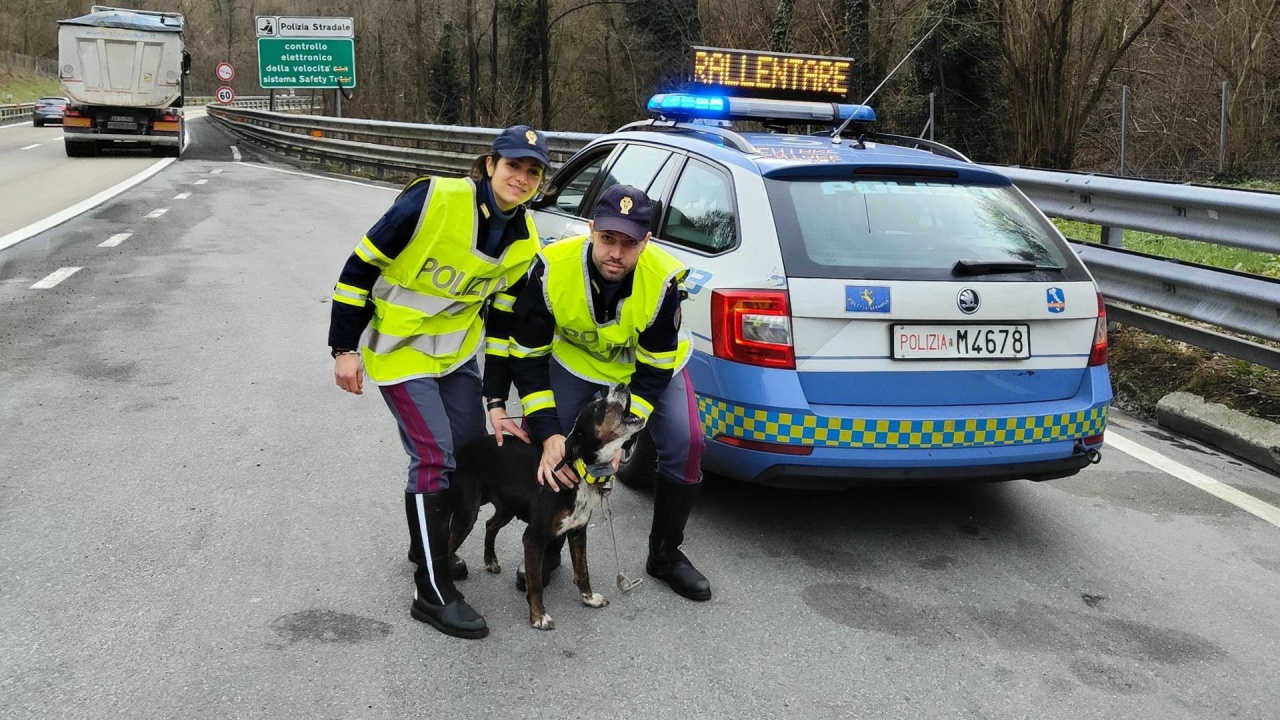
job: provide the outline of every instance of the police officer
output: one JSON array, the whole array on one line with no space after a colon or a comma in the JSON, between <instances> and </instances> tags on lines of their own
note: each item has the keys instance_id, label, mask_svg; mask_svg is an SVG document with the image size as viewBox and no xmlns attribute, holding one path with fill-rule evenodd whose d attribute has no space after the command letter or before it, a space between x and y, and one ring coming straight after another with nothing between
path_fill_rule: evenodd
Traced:
<instances>
[{"instance_id":1,"label":"police officer","mask_svg":"<svg viewBox=\"0 0 1280 720\"><path fill-rule=\"evenodd\" d=\"M670 254L650 242L650 227L654 206L644 192L628 185L615 185L604 191L597 204L589 235L561 240L543 248L515 305L516 323L511 339L512 369L530 433L543 447L538 479L557 490L579 481L570 468L558 467L565 453L564 440L580 410L601 389L619 383L630 383L631 412L645 420L658 452L658 472L646 570L686 598L705 601L712 596L709 582L680 550L686 523L702 484L700 465L704 442L686 363L690 355L689 341L680 334L681 282L689 270ZM544 561L544 574L559 565L559 546L555 546Z\"/></svg>"},{"instance_id":2,"label":"police officer","mask_svg":"<svg viewBox=\"0 0 1280 720\"><path fill-rule=\"evenodd\" d=\"M334 289L329 341L335 361L335 383L345 391L362 394L364 372L377 386L397 423L409 461L405 500L416 591L410 615L450 635L476 639L489 633L483 617L466 603L452 581L466 575L465 564L448 556L449 509L446 491L455 465L454 452L486 432L482 397L506 397L511 386L507 349L514 300L539 246L536 229L524 206L535 194L549 165L546 136L524 125L504 129L492 144L490 152L476 159L469 178L422 177L410 182L350 256ZM489 410L499 441L504 431L529 439L500 405ZM475 357L483 345L487 354L483 380Z\"/></svg>"}]
</instances>

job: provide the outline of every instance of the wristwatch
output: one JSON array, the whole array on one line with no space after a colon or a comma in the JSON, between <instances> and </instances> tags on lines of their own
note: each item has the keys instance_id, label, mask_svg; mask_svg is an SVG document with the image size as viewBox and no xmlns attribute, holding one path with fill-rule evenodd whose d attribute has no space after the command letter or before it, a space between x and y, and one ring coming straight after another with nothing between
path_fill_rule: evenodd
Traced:
<instances>
[{"instance_id":1,"label":"wristwatch","mask_svg":"<svg viewBox=\"0 0 1280 720\"><path fill-rule=\"evenodd\" d=\"M331 350L331 357L336 359L339 355L352 354L357 354L360 352L358 350L346 349L342 348L332 347Z\"/></svg>"}]
</instances>

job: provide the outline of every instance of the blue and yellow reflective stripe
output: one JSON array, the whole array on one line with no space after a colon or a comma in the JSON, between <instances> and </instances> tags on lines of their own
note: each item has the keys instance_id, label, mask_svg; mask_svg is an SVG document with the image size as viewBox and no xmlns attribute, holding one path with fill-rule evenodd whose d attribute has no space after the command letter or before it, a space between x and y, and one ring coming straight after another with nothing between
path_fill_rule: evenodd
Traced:
<instances>
[{"instance_id":1,"label":"blue and yellow reflective stripe","mask_svg":"<svg viewBox=\"0 0 1280 720\"><path fill-rule=\"evenodd\" d=\"M518 359L542 357L551 354L551 344L534 348L529 348L512 341L509 348L510 356Z\"/></svg>"},{"instance_id":2,"label":"blue and yellow reflective stripe","mask_svg":"<svg viewBox=\"0 0 1280 720\"><path fill-rule=\"evenodd\" d=\"M521 397L521 404L523 412L527 416L539 411L555 408L555 402L553 394L551 390L543 390Z\"/></svg>"},{"instance_id":3,"label":"blue and yellow reflective stripe","mask_svg":"<svg viewBox=\"0 0 1280 720\"><path fill-rule=\"evenodd\" d=\"M510 312L514 309L515 296L507 293L496 293L493 298L493 309L501 311Z\"/></svg>"},{"instance_id":4,"label":"blue and yellow reflective stripe","mask_svg":"<svg viewBox=\"0 0 1280 720\"><path fill-rule=\"evenodd\" d=\"M678 349L667 352L650 352L641 347L637 347L636 352L636 360L660 370L674 370L676 366L679 353Z\"/></svg>"},{"instance_id":5,"label":"blue and yellow reflective stripe","mask_svg":"<svg viewBox=\"0 0 1280 720\"><path fill-rule=\"evenodd\" d=\"M635 393L631 393L630 412L647 422L653 410L653 405Z\"/></svg>"},{"instance_id":6,"label":"blue and yellow reflective stripe","mask_svg":"<svg viewBox=\"0 0 1280 720\"><path fill-rule=\"evenodd\" d=\"M358 307L363 307L367 304L368 296L368 291L351 285L339 282L335 285L333 297L334 301Z\"/></svg>"},{"instance_id":7,"label":"blue and yellow reflective stripe","mask_svg":"<svg viewBox=\"0 0 1280 720\"><path fill-rule=\"evenodd\" d=\"M392 259L383 254L372 242L366 235L356 247L354 252L362 261L380 268L386 268L392 261Z\"/></svg>"},{"instance_id":8,"label":"blue and yellow reflective stripe","mask_svg":"<svg viewBox=\"0 0 1280 720\"><path fill-rule=\"evenodd\" d=\"M486 355L498 357L509 357L511 343L508 339L498 338L486 338L485 345L485 351Z\"/></svg>"},{"instance_id":9,"label":"blue and yellow reflective stripe","mask_svg":"<svg viewBox=\"0 0 1280 720\"><path fill-rule=\"evenodd\" d=\"M924 449L1015 446L1089 437L1102 433L1107 423L1108 405L1100 405L1074 412L1012 417L916 420L891 420L871 418L846 418L778 411L739 405L698 395L698 403L704 434L712 438L722 435L773 443L863 449Z\"/></svg>"}]
</instances>

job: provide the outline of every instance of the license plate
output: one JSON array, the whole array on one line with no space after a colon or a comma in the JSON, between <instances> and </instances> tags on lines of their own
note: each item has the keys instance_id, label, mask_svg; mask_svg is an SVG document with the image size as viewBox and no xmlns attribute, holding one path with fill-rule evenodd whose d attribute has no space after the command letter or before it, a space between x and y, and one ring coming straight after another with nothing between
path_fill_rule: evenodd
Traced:
<instances>
[{"instance_id":1,"label":"license plate","mask_svg":"<svg viewBox=\"0 0 1280 720\"><path fill-rule=\"evenodd\" d=\"M108 119L111 121L124 122L135 122L135 118L132 116L112 116Z\"/></svg>"},{"instance_id":2,"label":"license plate","mask_svg":"<svg viewBox=\"0 0 1280 720\"><path fill-rule=\"evenodd\" d=\"M1030 357L1029 344L1029 326L1024 324L1008 324L1004 325L892 325L892 358L908 360L935 359L1022 359Z\"/></svg>"},{"instance_id":3,"label":"license plate","mask_svg":"<svg viewBox=\"0 0 1280 720\"><path fill-rule=\"evenodd\" d=\"M133 122L129 122L109 121L107 124L108 129L125 130L137 130L137 124Z\"/></svg>"}]
</instances>

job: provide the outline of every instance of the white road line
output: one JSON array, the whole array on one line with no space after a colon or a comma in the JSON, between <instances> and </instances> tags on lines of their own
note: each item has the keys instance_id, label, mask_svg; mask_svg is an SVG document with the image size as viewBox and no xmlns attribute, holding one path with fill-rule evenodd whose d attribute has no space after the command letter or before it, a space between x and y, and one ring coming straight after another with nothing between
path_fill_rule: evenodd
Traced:
<instances>
[{"instance_id":1,"label":"white road line","mask_svg":"<svg viewBox=\"0 0 1280 720\"><path fill-rule=\"evenodd\" d=\"M176 160L169 157L154 164L142 172L69 208L42 220L0 237L0 251L65 222L107 201L156 174Z\"/></svg>"},{"instance_id":2,"label":"white road line","mask_svg":"<svg viewBox=\"0 0 1280 720\"><path fill-rule=\"evenodd\" d=\"M400 192L402 188L393 188L384 186L338 178L330 177L303 172L292 171L250 163L245 163L246 166L287 174L346 184L351 184L393 192Z\"/></svg>"},{"instance_id":3,"label":"white road line","mask_svg":"<svg viewBox=\"0 0 1280 720\"><path fill-rule=\"evenodd\" d=\"M194 185L202 185L207 183L209 179L202 179L195 181Z\"/></svg>"},{"instance_id":4,"label":"white road line","mask_svg":"<svg viewBox=\"0 0 1280 720\"><path fill-rule=\"evenodd\" d=\"M120 233L111 236L110 238L98 245L98 247L114 247L120 245L122 242L130 237L133 233Z\"/></svg>"},{"instance_id":5,"label":"white road line","mask_svg":"<svg viewBox=\"0 0 1280 720\"><path fill-rule=\"evenodd\" d=\"M78 271L82 269L81 267L63 267L44 278L31 286L30 289L49 289L54 287Z\"/></svg>"},{"instance_id":6,"label":"white road line","mask_svg":"<svg viewBox=\"0 0 1280 720\"><path fill-rule=\"evenodd\" d=\"M233 161L238 162L241 160L241 154L239 150L235 145L229 146L233 156Z\"/></svg>"},{"instance_id":7,"label":"white road line","mask_svg":"<svg viewBox=\"0 0 1280 720\"><path fill-rule=\"evenodd\" d=\"M1105 443L1180 480L1192 485L1280 528L1280 509L1255 497L1207 476L1183 465L1131 440L1125 438L1108 429L1106 433Z\"/></svg>"},{"instance_id":8,"label":"white road line","mask_svg":"<svg viewBox=\"0 0 1280 720\"><path fill-rule=\"evenodd\" d=\"M144 217L152 219L158 218L167 212L168 208L159 208L149 213Z\"/></svg>"},{"instance_id":9,"label":"white road line","mask_svg":"<svg viewBox=\"0 0 1280 720\"><path fill-rule=\"evenodd\" d=\"M211 174L218 174L223 172L223 169L213 169L215 170L211 170Z\"/></svg>"},{"instance_id":10,"label":"white road line","mask_svg":"<svg viewBox=\"0 0 1280 720\"><path fill-rule=\"evenodd\" d=\"M23 150L32 149L38 147L42 144L38 143L19 148L21 149L19 150Z\"/></svg>"},{"instance_id":11,"label":"white road line","mask_svg":"<svg viewBox=\"0 0 1280 720\"><path fill-rule=\"evenodd\" d=\"M192 192L184 192L179 194L174 197L175 200L181 200L186 199L191 196Z\"/></svg>"}]
</instances>

